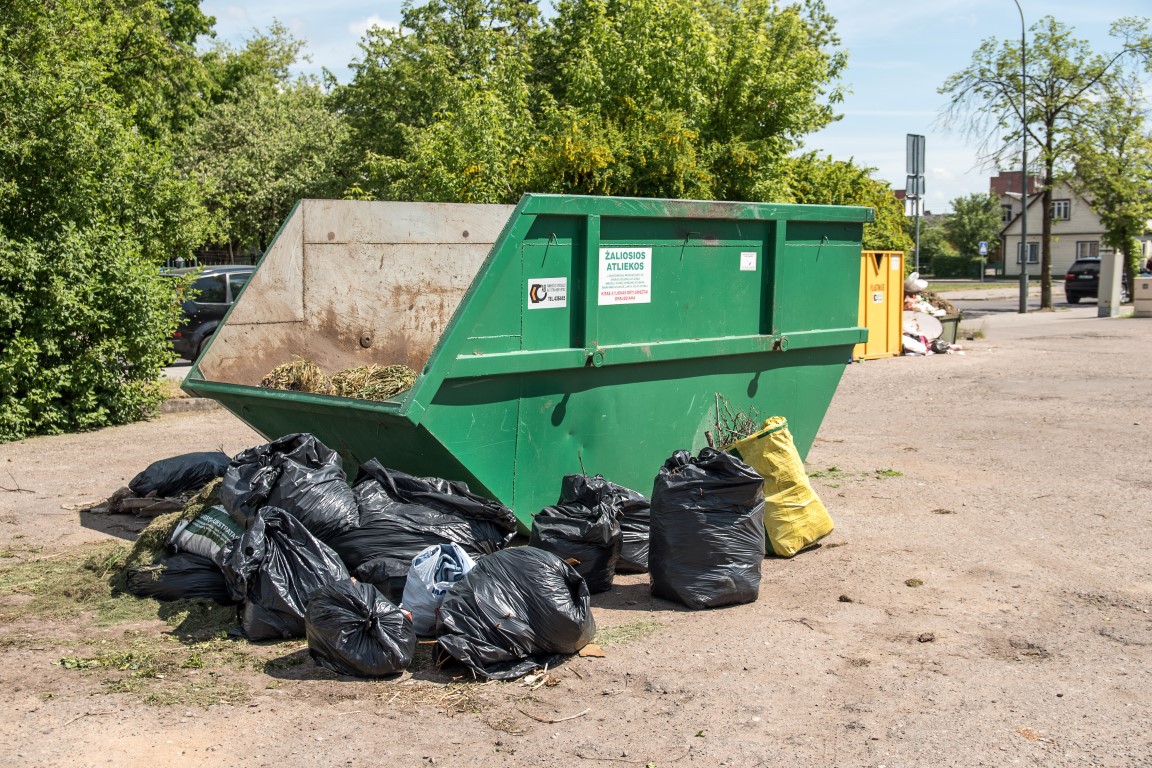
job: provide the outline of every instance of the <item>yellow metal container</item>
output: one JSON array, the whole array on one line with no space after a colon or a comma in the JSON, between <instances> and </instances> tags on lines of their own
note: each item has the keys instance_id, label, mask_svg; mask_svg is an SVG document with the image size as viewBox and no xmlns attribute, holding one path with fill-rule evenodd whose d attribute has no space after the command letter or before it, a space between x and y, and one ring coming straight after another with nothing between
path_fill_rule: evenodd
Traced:
<instances>
[{"instance_id":1,"label":"yellow metal container","mask_svg":"<svg viewBox=\"0 0 1152 768\"><path fill-rule=\"evenodd\" d=\"M866 360L900 355L901 351L904 269L904 253L900 251L863 251L861 261L861 294L859 304L859 324L868 329L868 340L854 346L853 360Z\"/></svg>"}]
</instances>

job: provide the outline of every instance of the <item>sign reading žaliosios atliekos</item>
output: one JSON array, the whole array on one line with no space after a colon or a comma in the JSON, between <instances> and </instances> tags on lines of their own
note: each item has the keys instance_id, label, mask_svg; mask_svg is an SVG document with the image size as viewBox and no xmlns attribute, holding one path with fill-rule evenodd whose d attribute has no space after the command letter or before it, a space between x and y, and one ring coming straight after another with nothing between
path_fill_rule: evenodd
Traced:
<instances>
[{"instance_id":1,"label":"sign reading \u017ealiosios atliekos","mask_svg":"<svg viewBox=\"0 0 1152 768\"><path fill-rule=\"evenodd\" d=\"M652 247L626 247L622 248L599 248L599 305L634 304L646 304L651 302Z\"/></svg>"}]
</instances>

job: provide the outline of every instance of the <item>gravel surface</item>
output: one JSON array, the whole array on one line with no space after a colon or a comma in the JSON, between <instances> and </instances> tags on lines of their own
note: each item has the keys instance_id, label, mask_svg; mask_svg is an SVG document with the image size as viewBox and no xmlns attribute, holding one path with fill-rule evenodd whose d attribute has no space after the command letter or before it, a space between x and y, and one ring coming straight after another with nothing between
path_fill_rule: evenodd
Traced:
<instances>
[{"instance_id":1,"label":"gravel surface","mask_svg":"<svg viewBox=\"0 0 1152 768\"><path fill-rule=\"evenodd\" d=\"M55 661L132 638L165 636L172 628L160 618L100 627L83 615L64 619L5 616L22 595L0 598L1 764L12 766L345 766L609 766L1136 766L1152 766L1152 419L1141 405L1152 385L1152 319L1097 319L1093 307L986 318L983 339L965 342L965 354L879 360L849 366L808 459L808 470L838 526L821 547L788 560L766 558L759 601L749 605L695 613L650 597L646 576L619 577L615 589L593 599L607 657L571 659L537 684L453 684L430 665L395 680L370 682L333 677L306 659L300 642L257 648L233 664L176 670L152 686L229 685L240 695L204 704L160 703L108 684L110 672L66 670ZM131 534L79 515L74 505L106 496L152 460L191 450L237 450L264 441L226 411L166 415L151 423L0 445L0 546L9 561L48 558L77 544Z\"/></svg>"}]
</instances>

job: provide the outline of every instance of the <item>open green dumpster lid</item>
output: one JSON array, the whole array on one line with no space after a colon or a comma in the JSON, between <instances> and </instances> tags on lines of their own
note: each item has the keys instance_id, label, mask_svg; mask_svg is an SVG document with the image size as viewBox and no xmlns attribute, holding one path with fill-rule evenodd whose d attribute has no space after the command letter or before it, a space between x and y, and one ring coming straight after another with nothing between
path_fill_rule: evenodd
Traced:
<instances>
[{"instance_id":1,"label":"open green dumpster lid","mask_svg":"<svg viewBox=\"0 0 1152 768\"><path fill-rule=\"evenodd\" d=\"M863 223L873 220L870 208L540 195L525 195L517 206L306 200L297 205L183 387L192 394L214 398L270 440L291 432L311 432L354 464L373 458L409 473L461 480L510 506L526 527L539 509L557 500L562 475L585 471L648 494L660 464L676 449L702 447L713 422L717 393L739 408L787 417L800 452L806 455L855 344L867 338L858 321L859 267ZM298 354L332 372L352 366L406 364L420 373L411 389L386 402L374 402L260 388L261 377Z\"/></svg>"}]
</instances>

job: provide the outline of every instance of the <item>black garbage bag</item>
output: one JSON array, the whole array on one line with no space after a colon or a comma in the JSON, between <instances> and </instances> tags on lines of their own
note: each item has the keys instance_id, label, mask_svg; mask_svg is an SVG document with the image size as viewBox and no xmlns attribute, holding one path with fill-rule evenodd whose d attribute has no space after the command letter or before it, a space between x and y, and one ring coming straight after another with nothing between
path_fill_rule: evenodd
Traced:
<instances>
[{"instance_id":1,"label":"black garbage bag","mask_svg":"<svg viewBox=\"0 0 1152 768\"><path fill-rule=\"evenodd\" d=\"M398 579L400 592L412 560L428 546L444 543L456 543L474 558L504 549L515 535L516 520L511 510L498 502L473 494L465 484L436 478L421 478L383 467L376 459L363 464L353 488L361 517L359 526L334 537L328 542L360 578L370 581L391 597L395 593L389 581ZM371 561L372 579L360 568ZM386 574L387 581L377 581Z\"/></svg>"},{"instance_id":2,"label":"black garbage bag","mask_svg":"<svg viewBox=\"0 0 1152 768\"><path fill-rule=\"evenodd\" d=\"M337 534L355 528L359 519L355 498L342 467L340 456L311 434L297 433L284 436L270 443L248 449L236 455L224 475L219 492L221 503L238 523L247 526L259 508L270 506L285 510L305 526L314 536L326 542Z\"/></svg>"},{"instance_id":3,"label":"black garbage bag","mask_svg":"<svg viewBox=\"0 0 1152 768\"><path fill-rule=\"evenodd\" d=\"M220 549L219 561L233 599L243 602L241 613L241 629L250 640L278 639L305 636L304 615L310 596L323 586L348 577L348 572L337 555L314 536L288 512L272 507L265 507L258 511L244 535Z\"/></svg>"},{"instance_id":4,"label":"black garbage bag","mask_svg":"<svg viewBox=\"0 0 1152 768\"><path fill-rule=\"evenodd\" d=\"M652 499L649 564L652 594L697 609L752 602L757 600L765 547L763 479L755 470L728 453L705 447L695 459L686 451L677 451L660 470L655 482Z\"/></svg>"},{"instance_id":5,"label":"black garbage bag","mask_svg":"<svg viewBox=\"0 0 1152 768\"><path fill-rule=\"evenodd\" d=\"M648 573L650 524L650 501L643 495L628 489L621 489L635 495L621 500L619 519L622 531L622 545L620 557L616 564L616 573Z\"/></svg>"},{"instance_id":6,"label":"black garbage bag","mask_svg":"<svg viewBox=\"0 0 1152 768\"><path fill-rule=\"evenodd\" d=\"M409 616L385 597L373 585L346 579L331 583L317 590L310 598L305 616L306 636L311 656L317 664L339 674L371 678L392 675L405 669L411 664L416 646L416 634Z\"/></svg>"},{"instance_id":7,"label":"black garbage bag","mask_svg":"<svg viewBox=\"0 0 1152 768\"><path fill-rule=\"evenodd\" d=\"M585 580L590 593L594 594L610 590L622 544L622 534L609 485L600 475L590 479L584 475L568 475L563 478L560 497L556 505L545 507L534 517L529 545L552 552L571 564Z\"/></svg>"},{"instance_id":8,"label":"black garbage bag","mask_svg":"<svg viewBox=\"0 0 1152 768\"><path fill-rule=\"evenodd\" d=\"M176 456L154 462L134 477L129 483L129 488L138 496L173 497L188 492L198 491L215 478L223 476L231 461L227 455L221 452L196 452Z\"/></svg>"},{"instance_id":9,"label":"black garbage bag","mask_svg":"<svg viewBox=\"0 0 1152 768\"><path fill-rule=\"evenodd\" d=\"M150 597L165 601L193 598L207 598L223 605L230 605L236 602L231 595L223 573L218 565L208 558L191 553L179 553L162 559L153 565L129 567L126 572L126 588L129 593L139 597Z\"/></svg>"},{"instance_id":10,"label":"black garbage bag","mask_svg":"<svg viewBox=\"0 0 1152 768\"><path fill-rule=\"evenodd\" d=\"M387 556L381 556L362 563L350 571L358 580L374 585L385 597L396 603L401 603L410 566L405 566L403 558L395 558Z\"/></svg>"},{"instance_id":11,"label":"black garbage bag","mask_svg":"<svg viewBox=\"0 0 1152 768\"><path fill-rule=\"evenodd\" d=\"M573 475L572 493L574 498L585 504L607 502L614 508L622 530L622 544L620 556L615 565L616 573L643 573L648 571L650 502L643 494L611 482L598 475L592 477Z\"/></svg>"},{"instance_id":12,"label":"black garbage bag","mask_svg":"<svg viewBox=\"0 0 1152 768\"><path fill-rule=\"evenodd\" d=\"M532 547L515 547L481 558L463 579L445 597L438 614L437 634L439 651L467 665L477 675L498 680L513 680L541 667L558 663L563 657L577 652L592 639L596 630L587 587L582 577L555 554Z\"/></svg>"}]
</instances>

